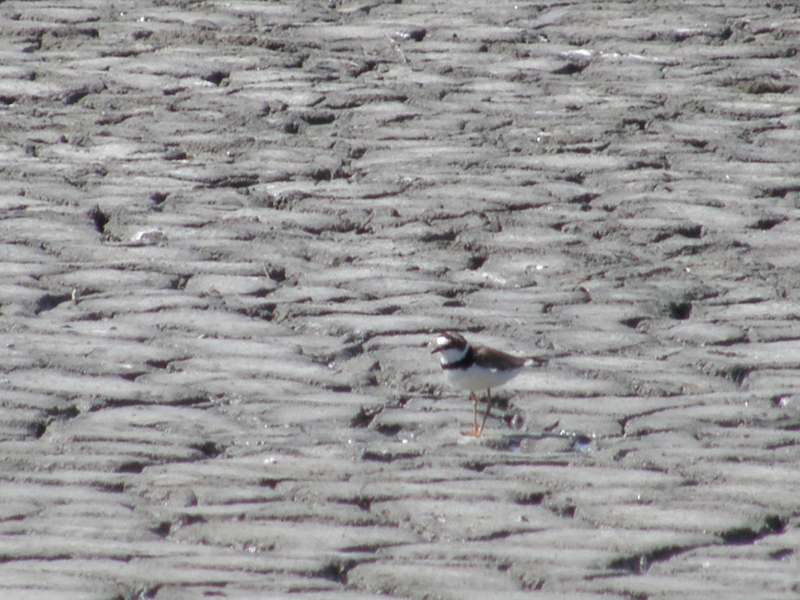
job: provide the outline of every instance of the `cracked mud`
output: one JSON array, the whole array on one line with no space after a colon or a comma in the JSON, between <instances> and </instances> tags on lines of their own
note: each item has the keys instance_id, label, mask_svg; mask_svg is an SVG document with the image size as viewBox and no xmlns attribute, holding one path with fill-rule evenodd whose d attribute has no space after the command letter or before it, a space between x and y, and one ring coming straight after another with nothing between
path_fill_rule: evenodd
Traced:
<instances>
[{"instance_id":1,"label":"cracked mud","mask_svg":"<svg viewBox=\"0 0 800 600\"><path fill-rule=\"evenodd\" d=\"M367 598L637 598L796 598L800 590L800 411L800 248L797 41L800 16L791 3L503 3L403 0L58 2L9 0L0 4L2 153L0 241L0 448L0 597L16 599ZM481 441L460 437L472 414L467 396L446 387L427 345L444 328L517 354L549 357L547 366L522 375L501 390Z\"/></svg>"}]
</instances>

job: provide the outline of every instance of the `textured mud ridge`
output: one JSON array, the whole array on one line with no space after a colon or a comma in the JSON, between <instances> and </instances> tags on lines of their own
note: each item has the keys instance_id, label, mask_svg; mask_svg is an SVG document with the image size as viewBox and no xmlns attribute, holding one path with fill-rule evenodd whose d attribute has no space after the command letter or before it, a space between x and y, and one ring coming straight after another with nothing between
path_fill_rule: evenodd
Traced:
<instances>
[{"instance_id":1,"label":"textured mud ridge","mask_svg":"<svg viewBox=\"0 0 800 600\"><path fill-rule=\"evenodd\" d=\"M800 592L799 370L800 163L797 58L800 15L789 3L493 3L465 1L127 2L6 1L0 5L0 180L0 404L0 596L11 599L366 598L795 598ZM460 436L472 420L469 400L445 386L427 344L442 329L457 329L480 342L550 361L497 391L498 405L480 442Z\"/></svg>"}]
</instances>

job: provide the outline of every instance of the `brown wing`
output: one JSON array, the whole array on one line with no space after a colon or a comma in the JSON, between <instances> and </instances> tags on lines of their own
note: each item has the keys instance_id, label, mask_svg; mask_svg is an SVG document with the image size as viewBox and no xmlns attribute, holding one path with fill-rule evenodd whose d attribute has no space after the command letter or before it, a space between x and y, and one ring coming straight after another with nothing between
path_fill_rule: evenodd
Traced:
<instances>
[{"instance_id":1,"label":"brown wing","mask_svg":"<svg viewBox=\"0 0 800 600\"><path fill-rule=\"evenodd\" d=\"M505 371L523 367L528 359L514 356L501 351L473 344L473 348L474 358L476 362L490 369Z\"/></svg>"}]
</instances>

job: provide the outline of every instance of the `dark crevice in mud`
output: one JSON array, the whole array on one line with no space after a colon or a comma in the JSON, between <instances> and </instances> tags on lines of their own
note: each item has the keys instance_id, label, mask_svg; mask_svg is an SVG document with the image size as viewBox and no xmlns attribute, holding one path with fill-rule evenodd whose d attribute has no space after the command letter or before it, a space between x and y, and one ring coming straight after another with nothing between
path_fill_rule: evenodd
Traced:
<instances>
[{"instance_id":1,"label":"dark crevice in mud","mask_svg":"<svg viewBox=\"0 0 800 600\"><path fill-rule=\"evenodd\" d=\"M105 116L100 118L95 121L96 125L101 126L109 126L118 125L136 116L135 114L131 113L125 114L115 114L112 116Z\"/></svg>"},{"instance_id":2,"label":"dark crevice in mud","mask_svg":"<svg viewBox=\"0 0 800 600\"><path fill-rule=\"evenodd\" d=\"M0 564L10 563L17 561L24 561L32 559L38 561L50 561L48 562L73 560L75 559L75 555L71 553L63 554L58 553L56 554L49 554L45 556L36 555L35 557L19 553L15 553L13 554L0 554Z\"/></svg>"},{"instance_id":3,"label":"dark crevice in mud","mask_svg":"<svg viewBox=\"0 0 800 600\"><path fill-rule=\"evenodd\" d=\"M422 27L411 27L397 31L391 36L391 40L398 42L406 42L410 41L419 42L423 40L427 34L427 30Z\"/></svg>"},{"instance_id":4,"label":"dark crevice in mud","mask_svg":"<svg viewBox=\"0 0 800 600\"><path fill-rule=\"evenodd\" d=\"M580 63L570 62L565 65L551 71L554 75L565 75L569 76L580 73L589 65L588 61L585 63Z\"/></svg>"},{"instance_id":5,"label":"dark crevice in mud","mask_svg":"<svg viewBox=\"0 0 800 600\"><path fill-rule=\"evenodd\" d=\"M63 408L52 408L47 410L46 414L54 420L59 419L64 420L76 418L80 413L77 407L70 405Z\"/></svg>"},{"instance_id":6,"label":"dark crevice in mud","mask_svg":"<svg viewBox=\"0 0 800 600\"><path fill-rule=\"evenodd\" d=\"M190 514L184 513L179 516L173 526L181 527L194 525L197 524L203 524L207 522L207 519L203 515L195 514Z\"/></svg>"},{"instance_id":7,"label":"dark crevice in mud","mask_svg":"<svg viewBox=\"0 0 800 600\"><path fill-rule=\"evenodd\" d=\"M121 482L109 483L111 482L96 482L93 487L105 492L112 493L123 493L125 490L125 484Z\"/></svg>"},{"instance_id":8,"label":"dark crevice in mud","mask_svg":"<svg viewBox=\"0 0 800 600\"><path fill-rule=\"evenodd\" d=\"M393 545L376 543L377 544L367 544L342 547L340 551L344 553L361 554L373 554Z\"/></svg>"},{"instance_id":9,"label":"dark crevice in mud","mask_svg":"<svg viewBox=\"0 0 800 600\"><path fill-rule=\"evenodd\" d=\"M223 188L230 188L237 189L250 187L259 183L260 179L259 174L242 174L240 175L225 175L213 178L205 182L205 186L212 189Z\"/></svg>"},{"instance_id":10,"label":"dark crevice in mud","mask_svg":"<svg viewBox=\"0 0 800 600\"><path fill-rule=\"evenodd\" d=\"M567 182L579 184L583 184L586 178L586 174L579 172L575 172L573 173L567 174L563 176L563 180Z\"/></svg>"},{"instance_id":11,"label":"dark crevice in mud","mask_svg":"<svg viewBox=\"0 0 800 600\"><path fill-rule=\"evenodd\" d=\"M742 332L739 336L737 336L707 344L709 346L722 348L723 347L732 346L748 342L748 336L746 332Z\"/></svg>"},{"instance_id":12,"label":"dark crevice in mud","mask_svg":"<svg viewBox=\"0 0 800 600\"><path fill-rule=\"evenodd\" d=\"M800 431L800 421L795 418L789 418L785 423L778 423L772 422L771 426L784 431ZM782 407L784 402L785 396L779 396L772 399L772 400L776 407ZM789 444L795 445L793 439Z\"/></svg>"},{"instance_id":13,"label":"dark crevice in mud","mask_svg":"<svg viewBox=\"0 0 800 600\"><path fill-rule=\"evenodd\" d=\"M353 559L335 558L326 565L321 568L316 574L317 576L327 580L337 582L347 586L348 572L351 570L359 563Z\"/></svg>"},{"instance_id":14,"label":"dark crevice in mud","mask_svg":"<svg viewBox=\"0 0 800 600\"><path fill-rule=\"evenodd\" d=\"M529 467L533 466L554 467L569 467L570 461L555 455L552 458L539 460L535 458L518 459L514 454L506 453L501 453L496 455L498 460L473 460L462 463L461 467L467 470L482 473L488 468L497 466L508 467ZM523 434L526 439L541 439L542 436ZM487 441L487 446L491 447Z\"/></svg>"},{"instance_id":15,"label":"dark crevice in mud","mask_svg":"<svg viewBox=\"0 0 800 600\"><path fill-rule=\"evenodd\" d=\"M800 185L793 184L795 185L780 186L765 188L763 188L757 196L758 197L776 198L783 199L791 193L800 192Z\"/></svg>"},{"instance_id":16,"label":"dark crevice in mud","mask_svg":"<svg viewBox=\"0 0 800 600\"><path fill-rule=\"evenodd\" d=\"M264 298L273 293L273 289L265 287L254 290L254 291L248 294L242 294L249 296L253 298L257 298L259 299ZM270 309L274 310L277 306L274 304L272 304Z\"/></svg>"},{"instance_id":17,"label":"dark crevice in mud","mask_svg":"<svg viewBox=\"0 0 800 600\"><path fill-rule=\"evenodd\" d=\"M620 124L617 128L618 131L627 131L642 132L647 128L648 120L643 118L628 117L630 118L623 118Z\"/></svg>"},{"instance_id":18,"label":"dark crevice in mud","mask_svg":"<svg viewBox=\"0 0 800 600\"><path fill-rule=\"evenodd\" d=\"M773 560L781 560L790 556L794 555L795 550L791 548L782 548L769 553L769 558Z\"/></svg>"},{"instance_id":19,"label":"dark crevice in mud","mask_svg":"<svg viewBox=\"0 0 800 600\"><path fill-rule=\"evenodd\" d=\"M588 192L583 194L578 195L571 198L567 201L571 204L579 205L581 210L585 212L591 210L591 202L601 196L597 193Z\"/></svg>"},{"instance_id":20,"label":"dark crevice in mud","mask_svg":"<svg viewBox=\"0 0 800 600\"><path fill-rule=\"evenodd\" d=\"M35 315L52 310L63 303L72 300L72 294L50 294L48 293L38 299L33 309Z\"/></svg>"},{"instance_id":21,"label":"dark crevice in mud","mask_svg":"<svg viewBox=\"0 0 800 600\"><path fill-rule=\"evenodd\" d=\"M650 160L635 160L626 166L628 170L650 169L659 170L667 170L671 167L668 161L665 157L656 157Z\"/></svg>"},{"instance_id":22,"label":"dark crevice in mud","mask_svg":"<svg viewBox=\"0 0 800 600\"><path fill-rule=\"evenodd\" d=\"M174 278L170 282L170 288L174 290L184 290L189 281L192 277L192 275L185 275Z\"/></svg>"},{"instance_id":23,"label":"dark crevice in mud","mask_svg":"<svg viewBox=\"0 0 800 600\"><path fill-rule=\"evenodd\" d=\"M768 451L772 451L789 448L795 448L798 444L798 440L792 439L764 445L764 449ZM771 423L767 425L771 427ZM782 428L779 427L779 429L784 429Z\"/></svg>"},{"instance_id":24,"label":"dark crevice in mud","mask_svg":"<svg viewBox=\"0 0 800 600\"><path fill-rule=\"evenodd\" d=\"M749 374L755 370L755 369L741 365L735 365L719 374L730 380L739 387L743 385Z\"/></svg>"},{"instance_id":25,"label":"dark crevice in mud","mask_svg":"<svg viewBox=\"0 0 800 600\"><path fill-rule=\"evenodd\" d=\"M492 204L492 207L479 212L483 215L494 215L503 216L511 213L522 212L541 209L546 205L546 201L538 202L532 201L530 202L519 202L512 204ZM476 211L469 211L463 214L450 216L445 218L461 218L476 215ZM531 182L524 185L530 186L535 185L535 182Z\"/></svg>"},{"instance_id":26,"label":"dark crevice in mud","mask_svg":"<svg viewBox=\"0 0 800 600\"><path fill-rule=\"evenodd\" d=\"M577 433L570 434L570 448L576 452L585 453L588 451L593 442L593 438L587 434Z\"/></svg>"},{"instance_id":27,"label":"dark crevice in mud","mask_svg":"<svg viewBox=\"0 0 800 600\"><path fill-rule=\"evenodd\" d=\"M744 418L739 418L737 419L722 419L712 420L700 419L700 422L707 423L711 423L723 429L737 429L743 426L755 424L754 423ZM734 462L738 463L742 460L738 457L730 457L728 462Z\"/></svg>"},{"instance_id":28,"label":"dark crevice in mud","mask_svg":"<svg viewBox=\"0 0 800 600\"><path fill-rule=\"evenodd\" d=\"M150 207L153 211L157 212L161 212L163 210L164 206L163 206L167 199L170 193L155 192L150 195Z\"/></svg>"},{"instance_id":29,"label":"dark crevice in mud","mask_svg":"<svg viewBox=\"0 0 800 600\"><path fill-rule=\"evenodd\" d=\"M219 70L215 70L201 77L203 80L211 83L219 87L224 81L228 80L230 76L230 72Z\"/></svg>"},{"instance_id":30,"label":"dark crevice in mud","mask_svg":"<svg viewBox=\"0 0 800 600\"><path fill-rule=\"evenodd\" d=\"M147 371L133 371L125 373L118 374L120 378L126 381L134 382L140 377L147 374Z\"/></svg>"},{"instance_id":31,"label":"dark crevice in mud","mask_svg":"<svg viewBox=\"0 0 800 600\"><path fill-rule=\"evenodd\" d=\"M149 529L150 532L156 535L161 538L166 538L170 533L172 529L172 523L168 521L162 521L156 526Z\"/></svg>"},{"instance_id":32,"label":"dark crevice in mud","mask_svg":"<svg viewBox=\"0 0 800 600\"><path fill-rule=\"evenodd\" d=\"M121 464L115 469L115 473L127 473L138 474L142 473L144 469L147 465L140 461L129 461Z\"/></svg>"},{"instance_id":33,"label":"dark crevice in mud","mask_svg":"<svg viewBox=\"0 0 800 600\"><path fill-rule=\"evenodd\" d=\"M626 430L628 425L632 420L653 415L664 411L671 410L675 407L660 407L655 409L625 416L617 421L621 429L621 433L622 437L626 437L629 435ZM643 430L635 435L635 437L640 437L648 434L648 431Z\"/></svg>"},{"instance_id":34,"label":"dark crevice in mud","mask_svg":"<svg viewBox=\"0 0 800 600\"><path fill-rule=\"evenodd\" d=\"M771 94L778 94L785 93L794 89L795 86L787 83L781 83L769 80L758 80L750 82L744 83L738 86L746 93L754 95Z\"/></svg>"},{"instance_id":35,"label":"dark crevice in mud","mask_svg":"<svg viewBox=\"0 0 800 600\"><path fill-rule=\"evenodd\" d=\"M242 308L233 309L233 312L250 318L268 322L272 322L275 318L275 312L277 308L277 304L270 302L266 302L260 305Z\"/></svg>"},{"instance_id":36,"label":"dark crevice in mud","mask_svg":"<svg viewBox=\"0 0 800 600\"><path fill-rule=\"evenodd\" d=\"M322 388L328 391L336 393L349 393L353 392L354 387L351 385L343 383L328 383L324 384L320 384Z\"/></svg>"},{"instance_id":37,"label":"dark crevice in mud","mask_svg":"<svg viewBox=\"0 0 800 600\"><path fill-rule=\"evenodd\" d=\"M367 450L362 454L361 459L365 461L384 463L390 463L403 460L412 460L421 457L423 452L400 452L378 451L373 451Z\"/></svg>"},{"instance_id":38,"label":"dark crevice in mud","mask_svg":"<svg viewBox=\"0 0 800 600\"><path fill-rule=\"evenodd\" d=\"M282 283L287 279L286 268L283 266L277 265L265 265L264 270L268 277L273 281L277 283Z\"/></svg>"},{"instance_id":39,"label":"dark crevice in mud","mask_svg":"<svg viewBox=\"0 0 800 600\"><path fill-rule=\"evenodd\" d=\"M212 441L208 441L201 444L196 444L190 445L190 447L200 452L204 455L209 458L215 458L224 452L225 448Z\"/></svg>"},{"instance_id":40,"label":"dark crevice in mud","mask_svg":"<svg viewBox=\"0 0 800 600\"><path fill-rule=\"evenodd\" d=\"M623 449L618 451L612 455L612 460L615 462L619 462L623 460L630 454L635 451L632 449Z\"/></svg>"},{"instance_id":41,"label":"dark crevice in mud","mask_svg":"<svg viewBox=\"0 0 800 600\"><path fill-rule=\"evenodd\" d=\"M149 587L145 587L137 590L133 596L120 596L118 600L151 600L157 597L159 592L163 586L160 583Z\"/></svg>"},{"instance_id":42,"label":"dark crevice in mud","mask_svg":"<svg viewBox=\"0 0 800 600\"><path fill-rule=\"evenodd\" d=\"M760 527L755 530L749 527L732 529L719 535L725 545L749 545L768 536L783 533L786 527L786 520L777 515L771 515L766 517Z\"/></svg>"},{"instance_id":43,"label":"dark crevice in mud","mask_svg":"<svg viewBox=\"0 0 800 600\"><path fill-rule=\"evenodd\" d=\"M357 428L365 428L369 426L377 415L381 413L386 408L385 404L380 406L369 407L361 406L359 412L350 420L350 427Z\"/></svg>"},{"instance_id":44,"label":"dark crevice in mud","mask_svg":"<svg viewBox=\"0 0 800 600\"><path fill-rule=\"evenodd\" d=\"M342 499L340 502L344 504L352 505L357 507L364 512L369 512L375 499L376 498L360 495L356 495L356 496L349 498Z\"/></svg>"},{"instance_id":45,"label":"dark crevice in mud","mask_svg":"<svg viewBox=\"0 0 800 600\"><path fill-rule=\"evenodd\" d=\"M258 483L259 487L265 487L274 490L278 487L278 485L287 480L276 478L261 478Z\"/></svg>"},{"instance_id":46,"label":"dark crevice in mud","mask_svg":"<svg viewBox=\"0 0 800 600\"><path fill-rule=\"evenodd\" d=\"M47 31L43 29L38 29L29 35L21 39L21 42L28 44L21 49L21 53L31 53L36 52L42 49L44 37Z\"/></svg>"},{"instance_id":47,"label":"dark crevice in mud","mask_svg":"<svg viewBox=\"0 0 800 600\"><path fill-rule=\"evenodd\" d=\"M671 302L668 306L668 310L670 318L678 320L686 320L690 318L692 310L692 306L691 302L686 301L684 302Z\"/></svg>"},{"instance_id":48,"label":"dark crevice in mud","mask_svg":"<svg viewBox=\"0 0 800 600\"><path fill-rule=\"evenodd\" d=\"M620 558L613 560L608 566L611 570L624 571L633 574L641 574L647 572L651 565L657 563L669 560L674 557L693 549L695 547L666 546L666 547L655 549L649 552Z\"/></svg>"},{"instance_id":49,"label":"dark crevice in mud","mask_svg":"<svg viewBox=\"0 0 800 600\"><path fill-rule=\"evenodd\" d=\"M78 317L78 320L86 322L91 321L100 321L104 319L113 319L116 315L116 313L112 312L107 313L91 311L83 314Z\"/></svg>"},{"instance_id":50,"label":"dark crevice in mud","mask_svg":"<svg viewBox=\"0 0 800 600\"><path fill-rule=\"evenodd\" d=\"M442 307L449 308L462 308L466 306L466 303L460 300L450 300L442 303Z\"/></svg>"},{"instance_id":51,"label":"dark crevice in mud","mask_svg":"<svg viewBox=\"0 0 800 600\"><path fill-rule=\"evenodd\" d=\"M298 114L298 117L307 124L313 126L325 125L333 123L336 119L335 113L324 111L306 111Z\"/></svg>"},{"instance_id":52,"label":"dark crevice in mud","mask_svg":"<svg viewBox=\"0 0 800 600\"><path fill-rule=\"evenodd\" d=\"M73 90L66 92L63 98L64 104L68 106L76 104L89 95L93 93L98 93L106 88L104 85L100 86L90 86L82 86Z\"/></svg>"},{"instance_id":53,"label":"dark crevice in mud","mask_svg":"<svg viewBox=\"0 0 800 600\"><path fill-rule=\"evenodd\" d=\"M327 167L320 167L310 170L308 173L304 174L315 182L324 181L332 181L336 179L349 179L352 177L352 173L345 169L341 168L336 168L332 169Z\"/></svg>"},{"instance_id":54,"label":"dark crevice in mud","mask_svg":"<svg viewBox=\"0 0 800 600\"><path fill-rule=\"evenodd\" d=\"M375 431L383 435L388 437L392 437L396 436L399 432L403 430L403 426L396 424L380 424L375 427Z\"/></svg>"},{"instance_id":55,"label":"dark crevice in mud","mask_svg":"<svg viewBox=\"0 0 800 600\"><path fill-rule=\"evenodd\" d=\"M18 522L23 521L28 518L29 515L25 514L15 514L0 519L0 523L14 522Z\"/></svg>"},{"instance_id":56,"label":"dark crevice in mud","mask_svg":"<svg viewBox=\"0 0 800 600\"><path fill-rule=\"evenodd\" d=\"M152 406L152 403L136 399L121 399L107 398L98 400L98 402L90 407L86 412L96 412L100 410L111 408L124 408L140 406ZM191 397L180 398L160 403L161 406L184 407L192 407L211 403L211 400L205 396L189 396Z\"/></svg>"},{"instance_id":57,"label":"dark crevice in mud","mask_svg":"<svg viewBox=\"0 0 800 600\"><path fill-rule=\"evenodd\" d=\"M105 226L109 223L110 219L109 215L102 210L97 204L89 210L88 215L93 224L95 230L102 234L105 234Z\"/></svg>"},{"instance_id":58,"label":"dark crevice in mud","mask_svg":"<svg viewBox=\"0 0 800 600\"><path fill-rule=\"evenodd\" d=\"M463 464L462 467L468 470L473 471L480 473L484 472L487 468L493 465L494 463L478 461L471 461Z\"/></svg>"},{"instance_id":59,"label":"dark crevice in mud","mask_svg":"<svg viewBox=\"0 0 800 600\"><path fill-rule=\"evenodd\" d=\"M524 577L520 583L522 589L526 591L540 591L545 585L547 580L543 578L537 577Z\"/></svg>"},{"instance_id":60,"label":"dark crevice in mud","mask_svg":"<svg viewBox=\"0 0 800 600\"><path fill-rule=\"evenodd\" d=\"M571 503L561 503L557 504L552 504L547 507L552 513L560 517L570 518L574 518L577 508L577 506Z\"/></svg>"},{"instance_id":61,"label":"dark crevice in mud","mask_svg":"<svg viewBox=\"0 0 800 600\"><path fill-rule=\"evenodd\" d=\"M649 319L648 317L633 317L625 319L620 321L621 324L632 329L637 329L638 325L645 321Z\"/></svg>"},{"instance_id":62,"label":"dark crevice in mud","mask_svg":"<svg viewBox=\"0 0 800 600\"><path fill-rule=\"evenodd\" d=\"M787 217L779 217L777 218L764 218L760 219L755 223L747 228L751 229L764 231L768 231L787 220Z\"/></svg>"},{"instance_id":63,"label":"dark crevice in mud","mask_svg":"<svg viewBox=\"0 0 800 600\"><path fill-rule=\"evenodd\" d=\"M687 138L689 139L682 140L682 142L694 148L703 149L707 147L710 141L706 140L693 138Z\"/></svg>"},{"instance_id":64,"label":"dark crevice in mud","mask_svg":"<svg viewBox=\"0 0 800 600\"><path fill-rule=\"evenodd\" d=\"M179 359L149 359L145 361L146 365L156 369L167 369L171 363Z\"/></svg>"},{"instance_id":65,"label":"dark crevice in mud","mask_svg":"<svg viewBox=\"0 0 800 600\"><path fill-rule=\"evenodd\" d=\"M528 528L530 529L510 530L499 530L483 536L479 536L474 538L470 538L470 541L476 541L480 542L501 540L510 538L515 536L524 535L532 533L538 533L544 531L542 528Z\"/></svg>"},{"instance_id":66,"label":"dark crevice in mud","mask_svg":"<svg viewBox=\"0 0 800 600\"><path fill-rule=\"evenodd\" d=\"M198 396L188 396L183 398L179 398L164 404L171 406L190 407L212 403L212 399L204 395L200 395Z\"/></svg>"},{"instance_id":67,"label":"dark crevice in mud","mask_svg":"<svg viewBox=\"0 0 800 600\"><path fill-rule=\"evenodd\" d=\"M596 154L604 151L609 147L610 143L606 143L602 144L573 144L560 146L555 149L555 154L564 154L568 153L577 154Z\"/></svg>"},{"instance_id":68,"label":"dark crevice in mud","mask_svg":"<svg viewBox=\"0 0 800 600\"><path fill-rule=\"evenodd\" d=\"M449 228L443 231L433 231L424 233L420 236L420 240L422 243L441 242L452 242L456 240L458 233L455 229ZM438 219L431 218L430 221L437 220L447 219L450 217L442 217Z\"/></svg>"},{"instance_id":69,"label":"dark crevice in mud","mask_svg":"<svg viewBox=\"0 0 800 600\"><path fill-rule=\"evenodd\" d=\"M38 421L28 426L28 434L36 439L40 439L47 431L48 425L49 427L49 422L45 421Z\"/></svg>"},{"instance_id":70,"label":"dark crevice in mud","mask_svg":"<svg viewBox=\"0 0 800 600\"><path fill-rule=\"evenodd\" d=\"M712 248L712 244L687 243L687 244L671 251L667 251L663 253L663 260L671 260L686 257L697 256L707 251Z\"/></svg>"},{"instance_id":71,"label":"dark crevice in mud","mask_svg":"<svg viewBox=\"0 0 800 600\"><path fill-rule=\"evenodd\" d=\"M683 237L691 239L699 239L702 237L703 231L702 225L688 225L681 227L675 229L674 233Z\"/></svg>"},{"instance_id":72,"label":"dark crevice in mud","mask_svg":"<svg viewBox=\"0 0 800 600\"><path fill-rule=\"evenodd\" d=\"M185 160L189 157L188 153L184 150L180 148L172 148L165 150L162 158L166 161L180 161ZM151 195L151 201L153 201L153 197Z\"/></svg>"},{"instance_id":73,"label":"dark crevice in mud","mask_svg":"<svg viewBox=\"0 0 800 600\"><path fill-rule=\"evenodd\" d=\"M281 130L285 133L290 135L294 135L299 133L300 127L299 123L297 119L286 119L282 124Z\"/></svg>"},{"instance_id":74,"label":"dark crevice in mud","mask_svg":"<svg viewBox=\"0 0 800 600\"><path fill-rule=\"evenodd\" d=\"M656 244L665 240L671 239L675 235L675 231L663 231L655 235L653 239L653 243Z\"/></svg>"},{"instance_id":75,"label":"dark crevice in mud","mask_svg":"<svg viewBox=\"0 0 800 600\"><path fill-rule=\"evenodd\" d=\"M468 260L466 268L473 271L480 269L485 263L488 259L488 256L482 255L472 255Z\"/></svg>"},{"instance_id":76,"label":"dark crevice in mud","mask_svg":"<svg viewBox=\"0 0 800 600\"><path fill-rule=\"evenodd\" d=\"M537 492L531 492L518 494L514 499L514 503L525 506L540 505L543 501L546 496L545 492L535 491Z\"/></svg>"}]
</instances>

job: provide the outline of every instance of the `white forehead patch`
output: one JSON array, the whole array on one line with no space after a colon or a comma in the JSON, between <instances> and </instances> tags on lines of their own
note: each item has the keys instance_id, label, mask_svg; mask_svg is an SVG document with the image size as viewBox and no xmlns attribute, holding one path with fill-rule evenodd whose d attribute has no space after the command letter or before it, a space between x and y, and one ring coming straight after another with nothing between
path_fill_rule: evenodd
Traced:
<instances>
[{"instance_id":1,"label":"white forehead patch","mask_svg":"<svg viewBox=\"0 0 800 600\"><path fill-rule=\"evenodd\" d=\"M450 339L444 336L439 336L436 341L438 347L439 346L444 346L450 343Z\"/></svg>"}]
</instances>

